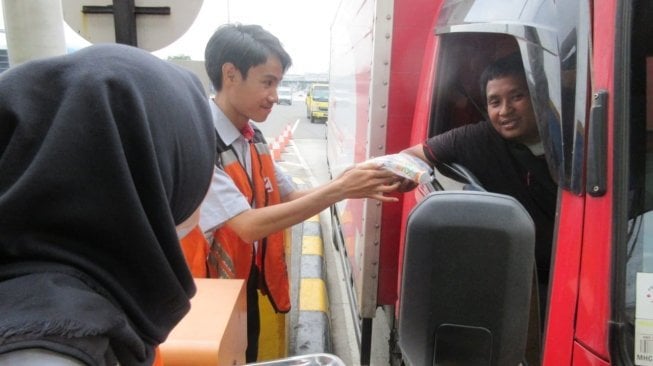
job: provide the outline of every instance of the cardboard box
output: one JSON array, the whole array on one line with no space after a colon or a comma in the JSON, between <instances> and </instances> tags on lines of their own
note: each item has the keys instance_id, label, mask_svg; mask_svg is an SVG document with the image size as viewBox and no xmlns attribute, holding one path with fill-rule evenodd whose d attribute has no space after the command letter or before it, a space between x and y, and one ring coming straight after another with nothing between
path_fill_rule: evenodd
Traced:
<instances>
[{"instance_id":1,"label":"cardboard box","mask_svg":"<svg viewBox=\"0 0 653 366\"><path fill-rule=\"evenodd\" d=\"M163 362L165 366L241 365L245 364L245 352L247 345L246 293L244 280L204 279L199 278L195 280L198 289L197 293L191 300L191 310L173 330L166 341L160 346Z\"/></svg>"}]
</instances>

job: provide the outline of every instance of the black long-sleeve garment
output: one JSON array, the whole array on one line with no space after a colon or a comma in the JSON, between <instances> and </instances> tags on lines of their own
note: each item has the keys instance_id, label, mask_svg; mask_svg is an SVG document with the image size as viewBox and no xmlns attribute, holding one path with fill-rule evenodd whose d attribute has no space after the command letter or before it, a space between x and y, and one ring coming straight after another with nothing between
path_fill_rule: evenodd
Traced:
<instances>
[{"instance_id":1,"label":"black long-sleeve garment","mask_svg":"<svg viewBox=\"0 0 653 366\"><path fill-rule=\"evenodd\" d=\"M179 245L175 227L195 211L207 191L214 163L215 142L211 117L203 87L197 78L189 72L133 47L114 45L96 45L65 56L33 61L13 68L0 75L0 315L0 353L28 347L40 347L68 354L90 364L102 364L115 358L123 365L152 364L154 346L164 341L170 331L189 309L189 300L196 290Z\"/></svg>"}]
</instances>

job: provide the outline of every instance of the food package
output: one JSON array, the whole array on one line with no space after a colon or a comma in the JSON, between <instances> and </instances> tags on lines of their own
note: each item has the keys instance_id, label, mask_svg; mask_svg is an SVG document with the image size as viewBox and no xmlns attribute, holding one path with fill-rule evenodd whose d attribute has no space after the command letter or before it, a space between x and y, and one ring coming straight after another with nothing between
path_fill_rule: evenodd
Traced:
<instances>
[{"instance_id":1,"label":"food package","mask_svg":"<svg viewBox=\"0 0 653 366\"><path fill-rule=\"evenodd\" d=\"M430 166L420 159L411 155L404 153L400 153L396 154L392 154L376 157L369 160L368 161L380 164L384 168L400 176L413 181L418 184L429 183L432 179L431 174L432 170Z\"/></svg>"}]
</instances>

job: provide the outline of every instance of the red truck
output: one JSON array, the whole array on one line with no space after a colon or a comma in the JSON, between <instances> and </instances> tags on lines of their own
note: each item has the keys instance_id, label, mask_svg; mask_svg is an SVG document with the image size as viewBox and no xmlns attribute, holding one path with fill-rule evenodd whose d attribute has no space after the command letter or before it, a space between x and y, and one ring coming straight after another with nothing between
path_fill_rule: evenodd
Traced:
<instances>
[{"instance_id":1,"label":"red truck","mask_svg":"<svg viewBox=\"0 0 653 366\"><path fill-rule=\"evenodd\" d=\"M345 201L331 208L335 240L351 277L351 294L360 326L361 364L369 364L371 325L377 308L381 306L392 320L392 335L388 349L393 365L442 365L653 365L653 178L653 2L645 0L522 0L506 1L482 0L341 1L331 32L330 97L327 137L329 167L334 177L350 164L399 151L458 126L483 120L484 108L477 80L485 66L511 49L520 52L549 168L559 187L547 304L539 310L532 298L533 226L520 204L503 195L466 190L465 167L440 167L434 173L434 192L402 195L400 204L379 204L374 201Z\"/></svg>"}]
</instances>

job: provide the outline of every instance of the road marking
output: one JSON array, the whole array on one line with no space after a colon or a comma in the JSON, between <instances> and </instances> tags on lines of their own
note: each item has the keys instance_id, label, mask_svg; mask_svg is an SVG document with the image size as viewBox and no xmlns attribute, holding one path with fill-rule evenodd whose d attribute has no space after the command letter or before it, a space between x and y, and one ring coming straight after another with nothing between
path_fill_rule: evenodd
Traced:
<instances>
[{"instance_id":1,"label":"road marking","mask_svg":"<svg viewBox=\"0 0 653 366\"><path fill-rule=\"evenodd\" d=\"M323 256L323 245L322 240L320 236L304 236L302 246L302 255L312 255Z\"/></svg>"},{"instance_id":2,"label":"road marking","mask_svg":"<svg viewBox=\"0 0 653 366\"><path fill-rule=\"evenodd\" d=\"M314 311L327 312L326 289L325 283L322 279L314 278L301 279L300 289L299 308L300 311Z\"/></svg>"},{"instance_id":3,"label":"road marking","mask_svg":"<svg viewBox=\"0 0 653 366\"><path fill-rule=\"evenodd\" d=\"M297 127L300 122L300 121L299 117L295 122L291 130L291 131L294 136L295 131Z\"/></svg>"}]
</instances>

